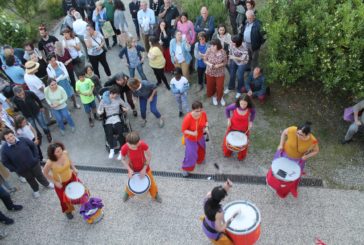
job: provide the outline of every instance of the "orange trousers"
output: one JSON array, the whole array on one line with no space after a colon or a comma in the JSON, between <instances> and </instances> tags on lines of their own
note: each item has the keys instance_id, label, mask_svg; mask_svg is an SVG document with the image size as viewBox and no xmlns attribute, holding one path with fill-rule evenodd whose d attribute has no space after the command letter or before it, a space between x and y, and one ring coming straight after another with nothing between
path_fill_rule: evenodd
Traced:
<instances>
[{"instance_id":1,"label":"orange trousers","mask_svg":"<svg viewBox=\"0 0 364 245\"><path fill-rule=\"evenodd\" d=\"M152 198L156 198L156 196L158 192L158 188L154 179L151 169L149 169L149 170L146 174L149 176L151 183L150 187L149 192ZM128 193L129 197L130 197L134 196L134 192L133 194L129 189L127 185L124 191Z\"/></svg>"},{"instance_id":2,"label":"orange trousers","mask_svg":"<svg viewBox=\"0 0 364 245\"><path fill-rule=\"evenodd\" d=\"M211 244L218 245L234 245L234 244L226 234L222 234L219 239L220 240L215 241L217 240L210 239L210 241L213 243Z\"/></svg>"}]
</instances>

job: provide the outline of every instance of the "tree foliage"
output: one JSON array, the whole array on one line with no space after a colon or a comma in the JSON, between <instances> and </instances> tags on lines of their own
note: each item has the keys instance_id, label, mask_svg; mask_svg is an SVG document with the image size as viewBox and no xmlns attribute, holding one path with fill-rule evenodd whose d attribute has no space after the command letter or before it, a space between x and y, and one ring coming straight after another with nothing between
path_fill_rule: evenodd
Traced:
<instances>
[{"instance_id":1,"label":"tree foliage","mask_svg":"<svg viewBox=\"0 0 364 245\"><path fill-rule=\"evenodd\" d=\"M268 0L263 10L258 14L263 23L267 36L266 45L267 49L266 66L269 71L271 80L285 84L293 84L302 79L321 82L326 92L341 90L360 97L364 95L364 17L364 3L360 0L328 0L324 1L310 0L291 1L283 0Z\"/></svg>"}]
</instances>

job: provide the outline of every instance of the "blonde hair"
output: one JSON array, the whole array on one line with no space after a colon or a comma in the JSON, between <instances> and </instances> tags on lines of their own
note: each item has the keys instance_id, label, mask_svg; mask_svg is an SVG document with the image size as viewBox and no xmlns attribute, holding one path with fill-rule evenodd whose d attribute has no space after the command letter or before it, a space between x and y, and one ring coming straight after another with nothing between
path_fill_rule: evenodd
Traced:
<instances>
[{"instance_id":1,"label":"blonde hair","mask_svg":"<svg viewBox=\"0 0 364 245\"><path fill-rule=\"evenodd\" d=\"M126 44L128 49L129 47L129 50L132 46L132 42L137 40L132 36L129 36L128 40L127 38L127 43Z\"/></svg>"},{"instance_id":2,"label":"blonde hair","mask_svg":"<svg viewBox=\"0 0 364 245\"><path fill-rule=\"evenodd\" d=\"M95 6L103 6L103 1L99 0L100 1L95 2Z\"/></svg>"}]
</instances>

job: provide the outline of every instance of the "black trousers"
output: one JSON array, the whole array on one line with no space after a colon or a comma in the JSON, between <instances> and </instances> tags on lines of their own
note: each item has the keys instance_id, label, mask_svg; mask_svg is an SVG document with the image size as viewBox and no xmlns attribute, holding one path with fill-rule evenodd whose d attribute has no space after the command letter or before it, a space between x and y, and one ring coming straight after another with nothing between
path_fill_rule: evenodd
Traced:
<instances>
[{"instance_id":1,"label":"black trousers","mask_svg":"<svg viewBox=\"0 0 364 245\"><path fill-rule=\"evenodd\" d=\"M198 81L199 85L203 85L206 84L206 79L205 75L206 67L204 68L199 67L197 68L198 76Z\"/></svg>"},{"instance_id":2,"label":"black trousers","mask_svg":"<svg viewBox=\"0 0 364 245\"><path fill-rule=\"evenodd\" d=\"M165 76L164 72L164 68L159 69L157 68L152 68L155 75L157 79L157 84L159 85L163 81L167 88L168 89L170 89L170 87Z\"/></svg>"},{"instance_id":3,"label":"black trousers","mask_svg":"<svg viewBox=\"0 0 364 245\"><path fill-rule=\"evenodd\" d=\"M37 163L34 167L23 172L19 172L18 174L26 179L28 183L31 187L34 192L40 191L39 190L39 185L37 182L37 181L43 185L43 186L47 187L49 184L48 180L47 180L43 174L39 163Z\"/></svg>"},{"instance_id":4,"label":"black trousers","mask_svg":"<svg viewBox=\"0 0 364 245\"><path fill-rule=\"evenodd\" d=\"M133 99L132 91L130 90L126 91L121 92L121 97L123 101L125 101L125 97L126 95L126 99L132 110L135 110L135 105Z\"/></svg>"},{"instance_id":5,"label":"black trousers","mask_svg":"<svg viewBox=\"0 0 364 245\"><path fill-rule=\"evenodd\" d=\"M8 210L12 209L13 205L14 205L9 193L0 185L0 199L1 199ZM0 220L2 220L1 217L1 213L0 216Z\"/></svg>"},{"instance_id":6,"label":"black trousers","mask_svg":"<svg viewBox=\"0 0 364 245\"><path fill-rule=\"evenodd\" d=\"M106 58L106 53L104 50L103 53L99 55L95 56L89 55L89 60L93 68L95 74L99 76L100 77L99 71L98 66L99 68L99 61L103 67L105 72L107 76L111 76L111 72L108 64Z\"/></svg>"},{"instance_id":7,"label":"black trousers","mask_svg":"<svg viewBox=\"0 0 364 245\"><path fill-rule=\"evenodd\" d=\"M115 134L119 135L118 136L118 140L121 147L125 142L125 139L123 133L123 129L122 124L123 123L119 122L115 124L106 124L104 125L104 129L106 137L106 139L109 145L110 149L114 149L116 147L113 136Z\"/></svg>"}]
</instances>

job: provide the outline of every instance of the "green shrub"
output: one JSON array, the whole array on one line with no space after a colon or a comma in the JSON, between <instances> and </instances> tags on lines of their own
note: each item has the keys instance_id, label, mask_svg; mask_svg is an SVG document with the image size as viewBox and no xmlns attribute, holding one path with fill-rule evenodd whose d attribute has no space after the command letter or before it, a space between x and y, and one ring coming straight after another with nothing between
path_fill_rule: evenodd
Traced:
<instances>
[{"instance_id":1,"label":"green shrub","mask_svg":"<svg viewBox=\"0 0 364 245\"><path fill-rule=\"evenodd\" d=\"M0 15L0 43L3 44L8 44L14 47L22 47L27 38L27 34L26 30L23 26L13 22L14 21L9 21L9 19L4 15Z\"/></svg>"},{"instance_id":2,"label":"green shrub","mask_svg":"<svg viewBox=\"0 0 364 245\"><path fill-rule=\"evenodd\" d=\"M292 1L282 0L268 0L265 7L259 13L258 19L262 20L267 35L265 65L268 70L268 75L272 81L280 82L285 85L293 84L300 80L314 81L322 83L326 93L339 90L358 96L364 95L364 43L363 39L364 33L364 3L360 0L329 0L325 1L309 0Z\"/></svg>"},{"instance_id":3,"label":"green shrub","mask_svg":"<svg viewBox=\"0 0 364 245\"><path fill-rule=\"evenodd\" d=\"M181 10L188 13L189 17L189 19L193 22L195 22L196 18L196 17L200 15L200 8L204 5L208 7L209 15L214 16L215 20L215 26L216 26L221 23L225 23L227 18L228 18L228 13L222 1L220 0L184 0L186 1L182 1L179 3L181 6Z\"/></svg>"},{"instance_id":4,"label":"green shrub","mask_svg":"<svg viewBox=\"0 0 364 245\"><path fill-rule=\"evenodd\" d=\"M50 11L48 11L48 13L51 19L56 19L62 17L64 15L62 5L62 0L47 0L46 6L48 10L52 10Z\"/></svg>"}]
</instances>

